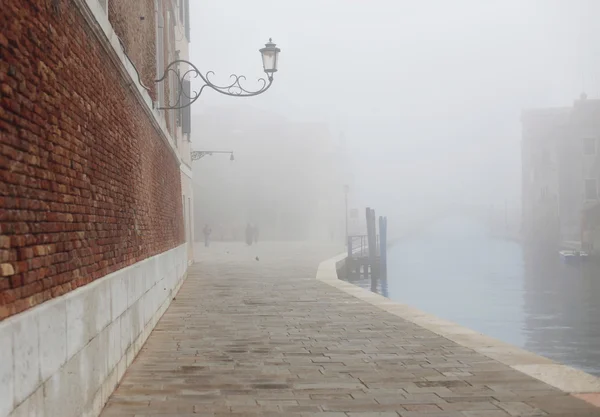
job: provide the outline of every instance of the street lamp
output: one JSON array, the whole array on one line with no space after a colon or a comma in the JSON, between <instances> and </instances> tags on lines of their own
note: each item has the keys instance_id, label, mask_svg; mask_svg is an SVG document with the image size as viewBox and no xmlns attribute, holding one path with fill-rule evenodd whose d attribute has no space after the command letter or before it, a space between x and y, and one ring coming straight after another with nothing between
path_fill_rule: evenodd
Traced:
<instances>
[{"instance_id":1,"label":"street lamp","mask_svg":"<svg viewBox=\"0 0 600 417\"><path fill-rule=\"evenodd\" d=\"M277 48L275 43L273 43L271 37L268 43L265 44L265 47L260 49L259 52L261 53L263 62L263 67L264 71L268 74L269 78L272 79L272 74L277 72L278 60L278 56L281 48Z\"/></svg>"},{"instance_id":2,"label":"street lamp","mask_svg":"<svg viewBox=\"0 0 600 417\"><path fill-rule=\"evenodd\" d=\"M156 80L156 83L160 83L167 79L170 73L176 76L178 87L178 95L176 103L170 103L166 106L158 108L162 110L175 109L181 109L189 106L197 100L206 86L218 92L225 95L237 97L246 97L255 96L263 93L269 89L273 82L273 75L278 69L278 58L280 50L270 38L263 48L260 49L263 65L263 69L267 76L267 80L260 78L257 80L261 83L261 87L257 90L252 91L247 89L242 85L242 81L246 80L246 76L233 74L230 77L230 83L225 85L217 85L210 80L210 76L215 74L212 70L203 75L198 68L190 62L185 60L176 60L168 64L162 77ZM192 78L200 77L204 83L199 91L191 91L189 79L185 77ZM189 67L183 71L179 69L180 63Z\"/></svg>"},{"instance_id":3,"label":"street lamp","mask_svg":"<svg viewBox=\"0 0 600 417\"><path fill-rule=\"evenodd\" d=\"M201 159L205 156L211 156L216 153L221 154L230 154L230 161L234 161L235 160L233 151L229 151L217 150L215 151L191 151L191 159L192 161Z\"/></svg>"}]
</instances>

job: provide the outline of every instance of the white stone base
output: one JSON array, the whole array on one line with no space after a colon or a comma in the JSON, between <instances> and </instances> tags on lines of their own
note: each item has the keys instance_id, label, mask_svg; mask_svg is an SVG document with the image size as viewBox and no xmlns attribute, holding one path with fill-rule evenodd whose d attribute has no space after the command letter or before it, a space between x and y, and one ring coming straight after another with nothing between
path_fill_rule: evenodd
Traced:
<instances>
[{"instance_id":1,"label":"white stone base","mask_svg":"<svg viewBox=\"0 0 600 417\"><path fill-rule=\"evenodd\" d=\"M0 322L0 417L55 417L98 416L107 400L179 289L188 270L187 244L178 247L145 260L111 274L69 293Z\"/></svg>"}]
</instances>

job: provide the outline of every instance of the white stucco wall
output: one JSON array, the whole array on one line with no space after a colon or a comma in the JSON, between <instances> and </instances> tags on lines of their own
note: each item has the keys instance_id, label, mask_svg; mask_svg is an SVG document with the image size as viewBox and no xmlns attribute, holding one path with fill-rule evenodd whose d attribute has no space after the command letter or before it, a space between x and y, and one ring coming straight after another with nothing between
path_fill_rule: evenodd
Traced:
<instances>
[{"instance_id":1,"label":"white stucco wall","mask_svg":"<svg viewBox=\"0 0 600 417\"><path fill-rule=\"evenodd\" d=\"M177 292L187 272L187 248L185 244L145 260L111 274L78 289L0 322L0 417L54 417L97 416L110 395Z\"/></svg>"},{"instance_id":2,"label":"white stucco wall","mask_svg":"<svg viewBox=\"0 0 600 417\"><path fill-rule=\"evenodd\" d=\"M194 263L194 206L193 183L191 175L191 170L187 170L181 169L181 182L182 196L184 199L184 214L185 238L188 245L188 264ZM182 164L181 167L185 167L187 165Z\"/></svg>"}]
</instances>

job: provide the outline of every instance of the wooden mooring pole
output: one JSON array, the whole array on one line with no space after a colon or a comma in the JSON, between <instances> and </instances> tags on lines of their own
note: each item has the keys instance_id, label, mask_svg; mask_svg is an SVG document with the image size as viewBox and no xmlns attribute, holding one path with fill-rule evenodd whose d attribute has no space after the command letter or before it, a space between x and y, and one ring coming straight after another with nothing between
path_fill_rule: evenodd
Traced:
<instances>
[{"instance_id":1,"label":"wooden mooring pole","mask_svg":"<svg viewBox=\"0 0 600 417\"><path fill-rule=\"evenodd\" d=\"M387 217L379 216L379 237L380 243L379 241L380 255L380 274L384 277L387 273Z\"/></svg>"},{"instance_id":2,"label":"wooden mooring pole","mask_svg":"<svg viewBox=\"0 0 600 417\"><path fill-rule=\"evenodd\" d=\"M370 273L372 281L376 281L372 279L378 274L379 265L377 263L377 248L378 244L377 239L377 227L376 222L375 209L367 208L366 216L367 218L367 228L368 250L368 263L366 267Z\"/></svg>"}]
</instances>

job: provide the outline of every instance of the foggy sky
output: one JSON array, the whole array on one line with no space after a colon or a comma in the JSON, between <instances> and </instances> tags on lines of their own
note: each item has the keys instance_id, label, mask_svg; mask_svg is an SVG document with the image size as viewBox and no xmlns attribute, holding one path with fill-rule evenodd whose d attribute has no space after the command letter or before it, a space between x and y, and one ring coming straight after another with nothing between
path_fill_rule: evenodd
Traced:
<instances>
[{"instance_id":1,"label":"foggy sky","mask_svg":"<svg viewBox=\"0 0 600 417\"><path fill-rule=\"evenodd\" d=\"M326 122L335 136L343 132L353 159L357 182L353 192L361 195L362 199L391 213L399 204L434 204L447 201L478 202L518 205L520 192L520 114L524 108L570 105L584 90L591 99L600 96L600 47L598 41L600 2L592 0L499 0L495 1L469 0L305 0L298 2L279 0L191 0L191 59L202 71L215 70L215 80L225 82L230 73L246 74L249 86L256 86L254 80L263 74L258 49L271 37L281 48L280 67L271 90L263 95L247 99L228 98L207 90L196 104L193 113L212 106L244 104L275 112L293 121ZM194 125L193 146L202 147L202 130Z\"/></svg>"}]
</instances>

